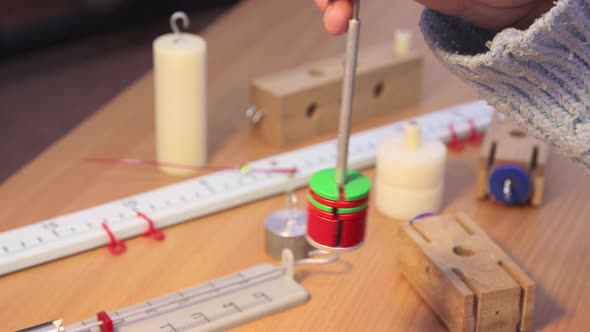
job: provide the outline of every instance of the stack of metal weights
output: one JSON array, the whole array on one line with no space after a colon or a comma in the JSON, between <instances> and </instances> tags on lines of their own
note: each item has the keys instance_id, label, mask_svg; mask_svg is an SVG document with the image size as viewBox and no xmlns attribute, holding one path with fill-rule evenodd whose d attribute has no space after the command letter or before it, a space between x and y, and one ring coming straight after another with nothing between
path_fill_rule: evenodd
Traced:
<instances>
[{"instance_id":1,"label":"stack of metal weights","mask_svg":"<svg viewBox=\"0 0 590 332\"><path fill-rule=\"evenodd\" d=\"M335 181L336 170L332 168L317 172L311 178L309 183L308 202L308 218L307 227L308 241L316 247L326 249L353 249L361 245L364 239L366 225L369 194L371 187L371 182L365 175L353 170L347 170L345 184L340 188Z\"/></svg>"}]
</instances>

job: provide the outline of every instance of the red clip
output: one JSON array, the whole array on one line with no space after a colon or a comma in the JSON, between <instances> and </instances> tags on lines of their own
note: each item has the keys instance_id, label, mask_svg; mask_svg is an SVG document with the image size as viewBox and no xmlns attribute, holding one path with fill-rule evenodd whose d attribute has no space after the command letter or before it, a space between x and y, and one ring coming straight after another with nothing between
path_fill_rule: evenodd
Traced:
<instances>
[{"instance_id":1,"label":"red clip","mask_svg":"<svg viewBox=\"0 0 590 332\"><path fill-rule=\"evenodd\" d=\"M461 152L464 148L464 143L458 136L456 132L452 123L449 123L450 139L448 146L449 150L453 151L454 152Z\"/></svg>"},{"instance_id":2,"label":"red clip","mask_svg":"<svg viewBox=\"0 0 590 332\"><path fill-rule=\"evenodd\" d=\"M147 222L148 224L148 230L142 235L147 236L149 236L154 239L158 241L164 240L165 239L165 235L160 229L156 228L154 222L146 215L141 212L137 211L137 216L141 218Z\"/></svg>"},{"instance_id":3,"label":"red clip","mask_svg":"<svg viewBox=\"0 0 590 332\"><path fill-rule=\"evenodd\" d=\"M114 332L114 328L112 320L105 311L102 311L97 313L97 320L102 322L101 329L102 332Z\"/></svg>"},{"instance_id":4,"label":"red clip","mask_svg":"<svg viewBox=\"0 0 590 332\"><path fill-rule=\"evenodd\" d=\"M470 132L469 136L467 140L471 145L478 146L482 143L483 139L483 135L479 133L473 119L469 119Z\"/></svg>"},{"instance_id":5,"label":"red clip","mask_svg":"<svg viewBox=\"0 0 590 332\"><path fill-rule=\"evenodd\" d=\"M106 232L109 237L110 241L108 245L109 251L114 255L119 255L126 251L126 245L124 241L122 240L117 240L112 232L109 228L105 221L101 224L103 228Z\"/></svg>"}]
</instances>

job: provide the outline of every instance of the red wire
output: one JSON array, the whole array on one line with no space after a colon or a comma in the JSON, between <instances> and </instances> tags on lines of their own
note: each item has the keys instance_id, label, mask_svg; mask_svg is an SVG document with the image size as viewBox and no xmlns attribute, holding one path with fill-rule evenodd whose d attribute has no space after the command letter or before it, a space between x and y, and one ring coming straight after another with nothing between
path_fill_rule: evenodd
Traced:
<instances>
[{"instance_id":1,"label":"red wire","mask_svg":"<svg viewBox=\"0 0 590 332\"><path fill-rule=\"evenodd\" d=\"M459 152L463 150L464 149L464 145L463 141L459 138L456 132L452 123L449 123L448 128L449 126L450 136L450 140L448 144L449 151L450 150L454 152Z\"/></svg>"},{"instance_id":2,"label":"red wire","mask_svg":"<svg viewBox=\"0 0 590 332\"><path fill-rule=\"evenodd\" d=\"M474 122L473 119L469 119L470 133L470 134L467 140L471 144L477 146L481 144L483 140L483 135L478 132L477 127Z\"/></svg>"},{"instance_id":3,"label":"red wire","mask_svg":"<svg viewBox=\"0 0 590 332\"><path fill-rule=\"evenodd\" d=\"M102 332L114 332L114 328L112 319L109 316L105 311L102 311L97 313L97 320L102 322L101 329Z\"/></svg>"},{"instance_id":4,"label":"red wire","mask_svg":"<svg viewBox=\"0 0 590 332\"><path fill-rule=\"evenodd\" d=\"M119 255L126 251L126 245L124 241L122 240L117 240L114 235L113 233L105 222L103 222L102 225L103 228L107 234L110 240L110 242L108 245L109 251L114 255Z\"/></svg>"},{"instance_id":5,"label":"red wire","mask_svg":"<svg viewBox=\"0 0 590 332\"><path fill-rule=\"evenodd\" d=\"M148 230L142 235L151 237L157 241L161 241L165 239L165 235L160 229L156 228L153 220L151 219L146 215L139 211L138 210L137 215L137 216L144 220L148 223Z\"/></svg>"}]
</instances>

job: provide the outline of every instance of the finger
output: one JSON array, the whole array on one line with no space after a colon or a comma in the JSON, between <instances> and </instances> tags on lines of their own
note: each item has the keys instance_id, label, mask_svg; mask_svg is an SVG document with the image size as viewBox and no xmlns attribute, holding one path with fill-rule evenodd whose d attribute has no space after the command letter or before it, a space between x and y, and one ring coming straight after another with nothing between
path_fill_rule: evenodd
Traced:
<instances>
[{"instance_id":1,"label":"finger","mask_svg":"<svg viewBox=\"0 0 590 332\"><path fill-rule=\"evenodd\" d=\"M352 0L338 0L331 3L327 8L324 15L324 24L327 31L332 34L336 35L341 34L347 31L349 18L350 19L353 13L353 9Z\"/></svg>"},{"instance_id":2,"label":"finger","mask_svg":"<svg viewBox=\"0 0 590 332\"><path fill-rule=\"evenodd\" d=\"M319 9L323 12L325 12L330 3L330 0L315 0L315 2Z\"/></svg>"}]
</instances>

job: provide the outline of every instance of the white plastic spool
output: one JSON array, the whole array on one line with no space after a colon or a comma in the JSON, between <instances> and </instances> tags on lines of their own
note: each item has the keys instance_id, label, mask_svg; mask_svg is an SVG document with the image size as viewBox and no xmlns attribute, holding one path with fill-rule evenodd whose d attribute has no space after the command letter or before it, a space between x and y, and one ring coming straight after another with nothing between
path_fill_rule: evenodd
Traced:
<instances>
[{"instance_id":1,"label":"white plastic spool","mask_svg":"<svg viewBox=\"0 0 590 332\"><path fill-rule=\"evenodd\" d=\"M446 155L446 147L441 141L435 140L422 141L421 129L416 123L410 123L404 129L404 137L396 137L383 141L378 147L376 168L375 199L377 209L387 216L398 219L408 219L423 212L438 212L442 204Z\"/></svg>"}]
</instances>

